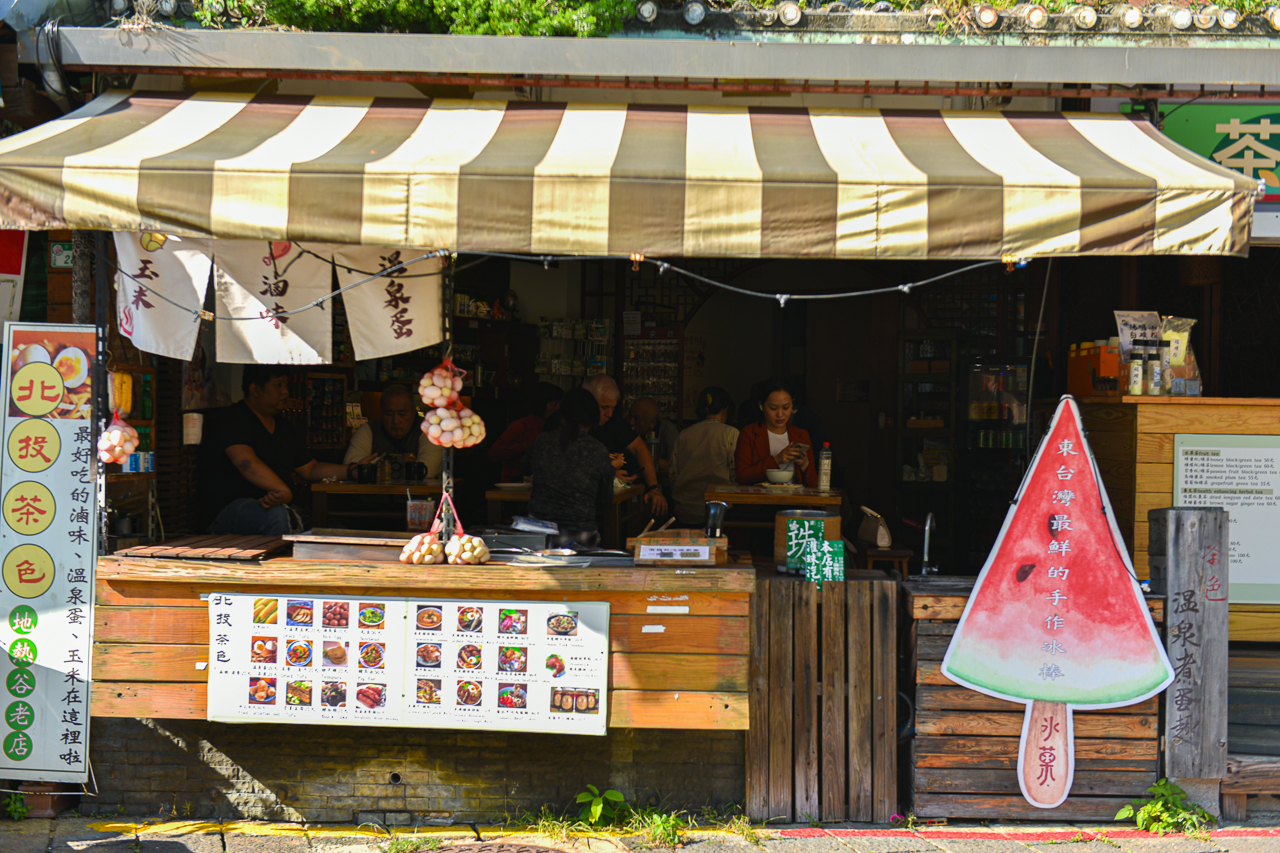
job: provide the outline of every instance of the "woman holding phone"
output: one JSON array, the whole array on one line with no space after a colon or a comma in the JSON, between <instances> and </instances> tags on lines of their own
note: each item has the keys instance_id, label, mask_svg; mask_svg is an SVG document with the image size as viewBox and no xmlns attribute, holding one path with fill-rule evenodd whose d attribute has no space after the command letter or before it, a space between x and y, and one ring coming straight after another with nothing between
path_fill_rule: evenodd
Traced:
<instances>
[{"instance_id":1,"label":"woman holding phone","mask_svg":"<svg viewBox=\"0 0 1280 853\"><path fill-rule=\"evenodd\" d=\"M735 454L735 465L738 485L756 484L766 480L765 470L776 469L794 472L792 481L807 487L817 487L817 473L808 432L790 423L794 409L793 396L785 382L779 379L774 379L766 383L759 403L764 422L743 426L739 437Z\"/></svg>"}]
</instances>

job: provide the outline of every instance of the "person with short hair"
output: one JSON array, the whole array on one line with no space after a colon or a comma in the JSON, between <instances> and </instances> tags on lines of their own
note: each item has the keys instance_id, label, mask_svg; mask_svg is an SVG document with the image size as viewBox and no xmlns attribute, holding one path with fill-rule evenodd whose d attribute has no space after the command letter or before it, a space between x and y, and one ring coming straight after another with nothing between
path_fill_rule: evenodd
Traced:
<instances>
[{"instance_id":1,"label":"person with short hair","mask_svg":"<svg viewBox=\"0 0 1280 853\"><path fill-rule=\"evenodd\" d=\"M733 403L727 391L717 385L702 389L699 395L696 410L699 421L680 433L673 450L670 471L671 475L674 513L681 524L700 526L705 522L705 493L710 486L732 484L735 479L735 453L740 431L726 423L733 409Z\"/></svg>"},{"instance_id":2,"label":"person with short hair","mask_svg":"<svg viewBox=\"0 0 1280 853\"><path fill-rule=\"evenodd\" d=\"M615 469L625 471L625 453L630 452L637 460L645 487L644 500L654 515L664 514L668 508L658 480L657 471L647 445L624 418L614 414L621 396L615 380L604 374L597 374L587 379L581 387L590 392L599 405L599 425L590 433L606 446ZM619 478L635 480L636 475L620 473Z\"/></svg>"},{"instance_id":3,"label":"person with short hair","mask_svg":"<svg viewBox=\"0 0 1280 853\"><path fill-rule=\"evenodd\" d=\"M511 423L489 450L488 455L491 460L502 463L502 482L514 482L520 479L520 461L543 430L545 421L557 411L565 392L557 385L544 381L537 384L530 394L532 410L528 415Z\"/></svg>"},{"instance_id":4,"label":"person with short hair","mask_svg":"<svg viewBox=\"0 0 1280 853\"><path fill-rule=\"evenodd\" d=\"M200 490L203 528L210 534L279 535L291 532L287 507L293 498L291 486L293 474L311 482L347 476L347 466L317 461L280 416L288 402L290 369L287 365L245 365L242 380L243 400L207 413L199 453Z\"/></svg>"},{"instance_id":5,"label":"person with short hair","mask_svg":"<svg viewBox=\"0 0 1280 853\"><path fill-rule=\"evenodd\" d=\"M580 388L566 392L561 403L558 428L542 432L522 459L521 468L524 474L533 476L527 512L534 518L554 522L560 528L559 543L575 542L585 545L598 545L600 540L598 517L612 506L614 470L604 444L589 434L590 429L600 424L599 404L591 393Z\"/></svg>"},{"instance_id":6,"label":"person with short hair","mask_svg":"<svg viewBox=\"0 0 1280 853\"><path fill-rule=\"evenodd\" d=\"M367 464L382 454L414 454L417 461L427 465L426 478L440 477L443 466L443 448L430 442L420 428L423 419L417 415L414 392L405 384L392 384L383 389L380 401L380 417L366 423L354 431L344 457L344 464Z\"/></svg>"},{"instance_id":7,"label":"person with short hair","mask_svg":"<svg viewBox=\"0 0 1280 853\"><path fill-rule=\"evenodd\" d=\"M672 422L660 416L660 407L657 401L649 397L642 397L633 402L630 411L629 421L634 430L643 438L653 433L657 443L657 453L654 457L660 483L666 485L670 483L668 474L674 449L679 431Z\"/></svg>"},{"instance_id":8,"label":"person with short hair","mask_svg":"<svg viewBox=\"0 0 1280 853\"><path fill-rule=\"evenodd\" d=\"M776 469L793 472L792 481L810 487L817 487L817 473L809 434L791 423L794 407L794 399L788 386L783 380L775 379L766 383L759 399L759 407L763 415L763 422L742 427L735 453L736 481L742 485L756 484L766 480L765 470Z\"/></svg>"}]
</instances>

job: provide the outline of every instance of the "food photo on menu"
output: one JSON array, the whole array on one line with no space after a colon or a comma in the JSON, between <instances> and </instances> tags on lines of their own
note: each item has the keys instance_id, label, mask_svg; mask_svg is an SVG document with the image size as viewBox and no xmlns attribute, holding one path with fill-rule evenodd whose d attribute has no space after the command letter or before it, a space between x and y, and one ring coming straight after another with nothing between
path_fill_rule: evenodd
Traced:
<instances>
[{"instance_id":1,"label":"food photo on menu","mask_svg":"<svg viewBox=\"0 0 1280 853\"><path fill-rule=\"evenodd\" d=\"M498 630L500 634L523 635L527 633L528 615L528 610L502 609L499 613L499 626Z\"/></svg>"},{"instance_id":2,"label":"food photo on menu","mask_svg":"<svg viewBox=\"0 0 1280 853\"><path fill-rule=\"evenodd\" d=\"M482 682L467 680L459 680L457 686L457 696L458 704L464 706L478 706L482 703L483 693Z\"/></svg>"},{"instance_id":3,"label":"food photo on menu","mask_svg":"<svg viewBox=\"0 0 1280 853\"><path fill-rule=\"evenodd\" d=\"M598 713L599 707L599 691L594 689L554 688L549 709L555 713Z\"/></svg>"},{"instance_id":4,"label":"food photo on menu","mask_svg":"<svg viewBox=\"0 0 1280 853\"><path fill-rule=\"evenodd\" d=\"M311 627L313 623L313 602L309 600L294 600L290 599L287 603L286 610L286 626L302 626Z\"/></svg>"},{"instance_id":5,"label":"food photo on menu","mask_svg":"<svg viewBox=\"0 0 1280 853\"><path fill-rule=\"evenodd\" d=\"M557 654L550 654L545 661L546 669L550 671L553 678L561 678L565 673L566 669L566 665L563 657Z\"/></svg>"},{"instance_id":6,"label":"food photo on menu","mask_svg":"<svg viewBox=\"0 0 1280 853\"><path fill-rule=\"evenodd\" d=\"M457 665L459 669L474 670L482 669L482 653L480 647L468 644L461 647L458 654Z\"/></svg>"},{"instance_id":7,"label":"food photo on menu","mask_svg":"<svg viewBox=\"0 0 1280 853\"><path fill-rule=\"evenodd\" d=\"M276 698L276 688L277 678L264 678L250 677L249 682L249 698L250 704L258 705L275 704Z\"/></svg>"},{"instance_id":8,"label":"food photo on menu","mask_svg":"<svg viewBox=\"0 0 1280 853\"><path fill-rule=\"evenodd\" d=\"M324 602L322 610L322 627L345 628L349 626L350 602Z\"/></svg>"},{"instance_id":9,"label":"food photo on menu","mask_svg":"<svg viewBox=\"0 0 1280 853\"><path fill-rule=\"evenodd\" d=\"M287 683L286 688L286 697L285 701L288 706L311 706L312 684L310 681L292 681Z\"/></svg>"},{"instance_id":10,"label":"food photo on menu","mask_svg":"<svg viewBox=\"0 0 1280 853\"><path fill-rule=\"evenodd\" d=\"M500 683L498 689L498 704L500 708L527 708L528 693L527 684L521 683Z\"/></svg>"},{"instance_id":11,"label":"food photo on menu","mask_svg":"<svg viewBox=\"0 0 1280 853\"><path fill-rule=\"evenodd\" d=\"M564 612L550 615L547 622L547 635L570 636L577 636L578 616L577 612Z\"/></svg>"},{"instance_id":12,"label":"food photo on menu","mask_svg":"<svg viewBox=\"0 0 1280 853\"><path fill-rule=\"evenodd\" d=\"M436 643L426 643L417 645L416 653L417 667L424 668L440 668L442 657L442 648L440 644Z\"/></svg>"},{"instance_id":13,"label":"food photo on menu","mask_svg":"<svg viewBox=\"0 0 1280 853\"><path fill-rule=\"evenodd\" d=\"M359 655L359 669L385 669L385 644L380 642L367 642L361 644Z\"/></svg>"},{"instance_id":14,"label":"food photo on menu","mask_svg":"<svg viewBox=\"0 0 1280 853\"><path fill-rule=\"evenodd\" d=\"M527 668L527 649L523 647L506 646L500 648L498 660L498 670L505 672L525 672Z\"/></svg>"},{"instance_id":15,"label":"food photo on menu","mask_svg":"<svg viewBox=\"0 0 1280 853\"><path fill-rule=\"evenodd\" d=\"M322 667L345 667L349 660L348 643L343 641L331 641L327 640L323 642L322 659Z\"/></svg>"},{"instance_id":16,"label":"food photo on menu","mask_svg":"<svg viewBox=\"0 0 1280 853\"><path fill-rule=\"evenodd\" d=\"M89 419L92 403L90 384L96 346L95 333L15 329L12 333L10 353L10 417L20 417L33 412L22 410L22 405L30 401L29 409L34 405L36 413L48 412L39 416L51 419Z\"/></svg>"},{"instance_id":17,"label":"food photo on menu","mask_svg":"<svg viewBox=\"0 0 1280 853\"><path fill-rule=\"evenodd\" d=\"M277 662L277 642L274 637L266 636L252 636L250 643L251 650L250 657L250 663L264 663L273 664Z\"/></svg>"},{"instance_id":18,"label":"food photo on menu","mask_svg":"<svg viewBox=\"0 0 1280 853\"><path fill-rule=\"evenodd\" d=\"M253 615L253 622L257 624L277 624L278 614L278 601L274 598L258 598L254 600Z\"/></svg>"},{"instance_id":19,"label":"food photo on menu","mask_svg":"<svg viewBox=\"0 0 1280 853\"><path fill-rule=\"evenodd\" d=\"M443 613L442 608L438 605L421 605L417 607L416 623L418 630L435 631L440 631L443 620Z\"/></svg>"},{"instance_id":20,"label":"food photo on menu","mask_svg":"<svg viewBox=\"0 0 1280 853\"><path fill-rule=\"evenodd\" d=\"M422 705L441 705L440 687L441 683L439 679L417 679L417 704Z\"/></svg>"},{"instance_id":21,"label":"food photo on menu","mask_svg":"<svg viewBox=\"0 0 1280 853\"><path fill-rule=\"evenodd\" d=\"M363 629L382 629L385 621L385 603L359 603L359 627Z\"/></svg>"},{"instance_id":22,"label":"food photo on menu","mask_svg":"<svg viewBox=\"0 0 1280 853\"><path fill-rule=\"evenodd\" d=\"M479 608L472 606L463 606L458 608L458 617L457 622L459 631L470 633L477 633L482 630L483 622L483 611Z\"/></svg>"},{"instance_id":23,"label":"food photo on menu","mask_svg":"<svg viewBox=\"0 0 1280 853\"><path fill-rule=\"evenodd\" d=\"M346 708L346 703L347 687L346 682L325 682L321 692L321 702L323 706L338 708Z\"/></svg>"},{"instance_id":24,"label":"food photo on menu","mask_svg":"<svg viewBox=\"0 0 1280 853\"><path fill-rule=\"evenodd\" d=\"M386 685L381 683L360 683L357 688L356 695L357 701L366 708L373 709L384 707L386 699Z\"/></svg>"},{"instance_id":25,"label":"food photo on menu","mask_svg":"<svg viewBox=\"0 0 1280 853\"><path fill-rule=\"evenodd\" d=\"M310 667L312 662L312 645L310 641L304 640L290 640L286 646L286 662L289 666L298 667Z\"/></svg>"}]
</instances>

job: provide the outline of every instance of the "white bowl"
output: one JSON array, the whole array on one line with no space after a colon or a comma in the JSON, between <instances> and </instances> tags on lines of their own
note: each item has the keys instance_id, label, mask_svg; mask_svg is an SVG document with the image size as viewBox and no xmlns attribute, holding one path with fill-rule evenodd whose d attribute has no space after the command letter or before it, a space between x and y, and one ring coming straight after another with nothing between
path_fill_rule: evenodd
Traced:
<instances>
[{"instance_id":1,"label":"white bowl","mask_svg":"<svg viewBox=\"0 0 1280 853\"><path fill-rule=\"evenodd\" d=\"M767 469L765 473L769 482L777 484L791 482L794 476L794 471L775 469Z\"/></svg>"}]
</instances>

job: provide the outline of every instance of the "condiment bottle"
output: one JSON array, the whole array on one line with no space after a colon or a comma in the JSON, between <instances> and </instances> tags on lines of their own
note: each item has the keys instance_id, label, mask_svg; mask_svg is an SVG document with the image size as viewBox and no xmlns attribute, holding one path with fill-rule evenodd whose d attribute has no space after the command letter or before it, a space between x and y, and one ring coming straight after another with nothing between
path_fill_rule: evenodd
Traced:
<instances>
[{"instance_id":1,"label":"condiment bottle","mask_svg":"<svg viewBox=\"0 0 1280 853\"><path fill-rule=\"evenodd\" d=\"M1129 364L1129 395L1137 396L1143 394L1145 359L1145 350L1144 341L1134 340L1131 346L1131 352Z\"/></svg>"},{"instance_id":2,"label":"condiment bottle","mask_svg":"<svg viewBox=\"0 0 1280 853\"><path fill-rule=\"evenodd\" d=\"M1162 340L1159 344L1158 350L1160 355L1161 375L1162 380L1161 385L1163 395L1170 395L1172 386L1171 353L1171 342Z\"/></svg>"},{"instance_id":3,"label":"condiment bottle","mask_svg":"<svg viewBox=\"0 0 1280 853\"><path fill-rule=\"evenodd\" d=\"M1162 393L1162 384L1160 358L1157 346L1147 346L1144 393L1148 395L1157 396Z\"/></svg>"},{"instance_id":4,"label":"condiment bottle","mask_svg":"<svg viewBox=\"0 0 1280 853\"><path fill-rule=\"evenodd\" d=\"M832 453L829 442L824 442L818 461L818 488L822 491L830 491L832 461Z\"/></svg>"}]
</instances>

